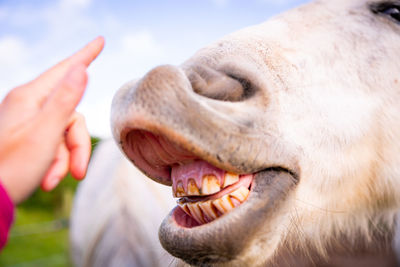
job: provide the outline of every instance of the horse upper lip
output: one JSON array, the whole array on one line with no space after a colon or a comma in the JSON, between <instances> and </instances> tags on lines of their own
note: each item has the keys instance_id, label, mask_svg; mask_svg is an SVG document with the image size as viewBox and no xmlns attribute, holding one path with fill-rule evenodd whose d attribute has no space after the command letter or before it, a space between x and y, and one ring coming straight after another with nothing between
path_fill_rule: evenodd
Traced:
<instances>
[{"instance_id":1,"label":"horse upper lip","mask_svg":"<svg viewBox=\"0 0 400 267\"><path fill-rule=\"evenodd\" d=\"M171 170L173 166L190 164L196 161L202 161L201 157L177 145L162 135L157 135L151 132L138 129L130 129L127 133L122 148L130 160L149 177L157 182L170 186L172 185ZM231 170L225 170L229 172Z\"/></svg>"},{"instance_id":2,"label":"horse upper lip","mask_svg":"<svg viewBox=\"0 0 400 267\"><path fill-rule=\"evenodd\" d=\"M167 185L172 186L171 170L173 166L180 165L184 165L198 161L202 161L201 157L182 147L169 140L169 139L162 135L157 135L149 131L137 129L128 129L125 139L125 145L122 145L122 148L130 160L149 177L157 182ZM236 174L256 173L268 169L283 170L288 172L297 179L298 175L298 171L297 168L291 169L286 166L281 166L267 166L262 169L254 169L253 171L238 173ZM223 167L222 170L232 173L232 171Z\"/></svg>"},{"instance_id":3,"label":"horse upper lip","mask_svg":"<svg viewBox=\"0 0 400 267\"><path fill-rule=\"evenodd\" d=\"M125 138L126 145L122 147L126 154L134 163L137 166L148 176L157 182L171 186L172 185L171 170L172 165L177 164L183 164L195 160L197 157L193 154L175 145L162 136L157 136L149 131L137 130L129 130Z\"/></svg>"}]
</instances>

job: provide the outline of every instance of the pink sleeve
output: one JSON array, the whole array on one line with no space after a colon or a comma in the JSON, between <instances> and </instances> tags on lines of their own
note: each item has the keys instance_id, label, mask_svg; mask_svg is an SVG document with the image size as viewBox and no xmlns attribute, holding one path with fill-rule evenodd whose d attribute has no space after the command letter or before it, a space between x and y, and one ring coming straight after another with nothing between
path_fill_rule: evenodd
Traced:
<instances>
[{"instance_id":1,"label":"pink sleeve","mask_svg":"<svg viewBox=\"0 0 400 267\"><path fill-rule=\"evenodd\" d=\"M7 241L8 237L8 233L10 228L13 221L14 213L14 206L6 191L0 183L0 250L3 248Z\"/></svg>"}]
</instances>

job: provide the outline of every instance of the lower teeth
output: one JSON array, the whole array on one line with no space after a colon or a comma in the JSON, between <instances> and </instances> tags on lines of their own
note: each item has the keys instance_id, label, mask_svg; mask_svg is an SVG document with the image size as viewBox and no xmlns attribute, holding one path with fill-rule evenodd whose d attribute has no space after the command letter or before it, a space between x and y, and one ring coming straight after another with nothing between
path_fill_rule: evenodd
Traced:
<instances>
[{"instance_id":1,"label":"lower teeth","mask_svg":"<svg viewBox=\"0 0 400 267\"><path fill-rule=\"evenodd\" d=\"M232 192L217 199L213 200L202 201L191 203L178 203L179 206L190 216L194 219L200 224L203 224L212 221L233 209L238 206L246 200L250 192L248 188L242 186Z\"/></svg>"}]
</instances>

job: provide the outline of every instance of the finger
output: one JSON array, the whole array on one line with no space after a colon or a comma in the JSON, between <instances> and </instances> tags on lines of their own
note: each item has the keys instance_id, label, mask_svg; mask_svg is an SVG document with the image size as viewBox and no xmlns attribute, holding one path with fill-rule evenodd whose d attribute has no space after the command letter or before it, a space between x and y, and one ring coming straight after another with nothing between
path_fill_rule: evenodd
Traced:
<instances>
[{"instance_id":1,"label":"finger","mask_svg":"<svg viewBox=\"0 0 400 267\"><path fill-rule=\"evenodd\" d=\"M36 93L37 97L43 98L58 84L59 80L63 78L72 66L77 65L83 65L87 68L90 64L99 54L102 50L104 46L104 38L100 36L95 39L89 43L84 47L74 54L68 58L59 63L42 74L37 78L25 86L26 88L29 87L29 90L33 90Z\"/></svg>"},{"instance_id":2,"label":"finger","mask_svg":"<svg viewBox=\"0 0 400 267\"><path fill-rule=\"evenodd\" d=\"M22 87L17 87L10 91L9 91L0 104L0 113L8 115L1 119L8 121L6 125L18 124L22 121L27 121L34 116L37 110L37 104L31 101L32 95L23 90Z\"/></svg>"},{"instance_id":3,"label":"finger","mask_svg":"<svg viewBox=\"0 0 400 267\"><path fill-rule=\"evenodd\" d=\"M62 142L59 146L56 155L52 164L42 181L41 186L44 191L49 191L55 188L63 178L67 175L69 167L69 152L65 143L66 142Z\"/></svg>"},{"instance_id":4,"label":"finger","mask_svg":"<svg viewBox=\"0 0 400 267\"><path fill-rule=\"evenodd\" d=\"M93 60L97 57L102 50L104 46L105 41L103 37L99 36L90 42L84 47L71 56L61 62L52 68L47 72L43 75L52 75L54 71L55 73L62 72L62 70L66 71L70 66L77 64L84 64L87 68Z\"/></svg>"},{"instance_id":5,"label":"finger","mask_svg":"<svg viewBox=\"0 0 400 267\"><path fill-rule=\"evenodd\" d=\"M69 151L70 159L70 165L69 169L73 177L77 179L82 179L85 177L90 156L91 152L91 141L89 133L86 126L84 117L80 113L75 113L73 117L70 125L67 131L65 139L67 147Z\"/></svg>"},{"instance_id":6,"label":"finger","mask_svg":"<svg viewBox=\"0 0 400 267\"><path fill-rule=\"evenodd\" d=\"M59 138L66 128L69 123L70 118L79 102L85 90L87 82L87 74L84 65L80 65L72 67L71 71L63 78L53 93L48 98L42 109L38 114L39 126L41 123L41 131L47 131L54 132L56 138Z\"/></svg>"}]
</instances>

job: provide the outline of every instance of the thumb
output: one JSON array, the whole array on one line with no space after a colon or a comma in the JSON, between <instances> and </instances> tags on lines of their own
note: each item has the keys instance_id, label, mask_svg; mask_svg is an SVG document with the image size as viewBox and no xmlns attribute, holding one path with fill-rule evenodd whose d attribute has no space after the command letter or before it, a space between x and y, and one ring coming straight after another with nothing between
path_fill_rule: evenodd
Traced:
<instances>
[{"instance_id":1,"label":"thumb","mask_svg":"<svg viewBox=\"0 0 400 267\"><path fill-rule=\"evenodd\" d=\"M87 78L86 67L82 64L73 66L61 80L48 97L40 113L40 117L45 118L46 124L50 126L61 127L61 128L67 125L70 117L83 96L87 83ZM65 129L59 129L63 131Z\"/></svg>"}]
</instances>

